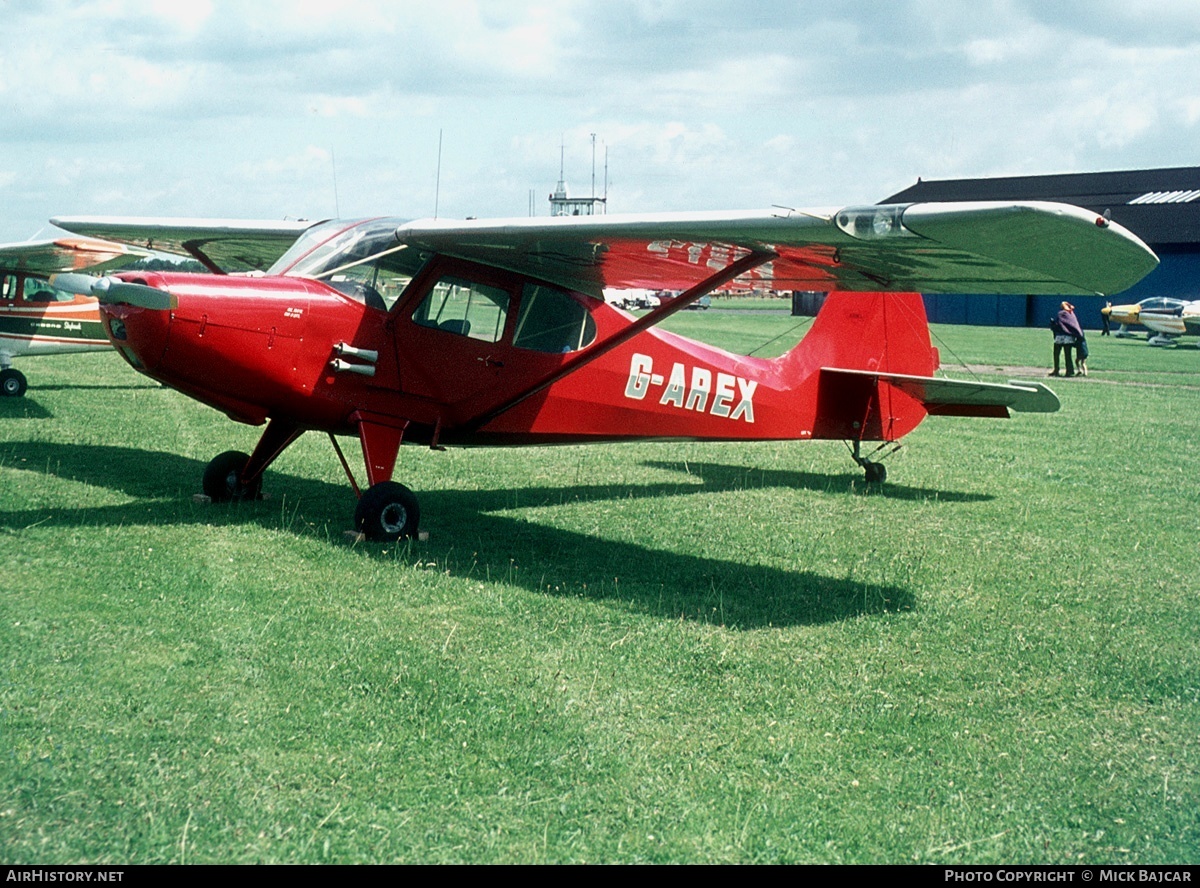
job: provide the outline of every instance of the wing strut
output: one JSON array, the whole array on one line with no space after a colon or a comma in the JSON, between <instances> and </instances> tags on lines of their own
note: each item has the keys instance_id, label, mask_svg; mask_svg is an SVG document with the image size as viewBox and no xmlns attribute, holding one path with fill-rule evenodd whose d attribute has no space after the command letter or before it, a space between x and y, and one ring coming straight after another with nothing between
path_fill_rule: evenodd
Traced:
<instances>
[{"instance_id":1,"label":"wing strut","mask_svg":"<svg viewBox=\"0 0 1200 888\"><path fill-rule=\"evenodd\" d=\"M674 300L651 311L633 323L599 342L535 382L507 401L472 420L468 425L472 428L479 428L520 403L616 348L653 326L739 276L777 258L777 254L770 251L755 251L744 256L687 290Z\"/></svg>"},{"instance_id":2,"label":"wing strut","mask_svg":"<svg viewBox=\"0 0 1200 888\"><path fill-rule=\"evenodd\" d=\"M228 273L218 266L207 254L204 249L208 242L200 239L193 239L182 242L182 247L195 259L207 268L211 273L219 275L224 275Z\"/></svg>"}]
</instances>

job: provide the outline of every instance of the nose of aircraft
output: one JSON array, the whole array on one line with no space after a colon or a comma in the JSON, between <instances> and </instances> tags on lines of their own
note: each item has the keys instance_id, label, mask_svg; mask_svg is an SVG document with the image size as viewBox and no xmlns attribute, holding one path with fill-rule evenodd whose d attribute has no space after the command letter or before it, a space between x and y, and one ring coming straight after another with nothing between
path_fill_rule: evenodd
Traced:
<instances>
[{"instance_id":1,"label":"nose of aircraft","mask_svg":"<svg viewBox=\"0 0 1200 888\"><path fill-rule=\"evenodd\" d=\"M1111 321L1118 324L1135 325L1139 322L1140 305L1136 304L1113 305L1107 308Z\"/></svg>"},{"instance_id":2,"label":"nose of aircraft","mask_svg":"<svg viewBox=\"0 0 1200 888\"><path fill-rule=\"evenodd\" d=\"M177 298L166 290L140 283L105 277L99 279L92 289L93 295L96 295L101 304L120 304L160 311L169 310L177 307Z\"/></svg>"},{"instance_id":3,"label":"nose of aircraft","mask_svg":"<svg viewBox=\"0 0 1200 888\"><path fill-rule=\"evenodd\" d=\"M172 309L177 307L177 299L166 290L141 284L105 278L92 289L99 301L103 326L111 342L128 362L137 370L150 371L157 366L165 351L172 317Z\"/></svg>"},{"instance_id":4,"label":"nose of aircraft","mask_svg":"<svg viewBox=\"0 0 1200 888\"><path fill-rule=\"evenodd\" d=\"M114 346L137 370L152 370L160 361L165 349L173 311L178 305L177 297L164 288L152 286L140 281L107 276L97 277L80 273L65 273L51 276L52 285L69 292L93 296L98 300L103 327Z\"/></svg>"}]
</instances>

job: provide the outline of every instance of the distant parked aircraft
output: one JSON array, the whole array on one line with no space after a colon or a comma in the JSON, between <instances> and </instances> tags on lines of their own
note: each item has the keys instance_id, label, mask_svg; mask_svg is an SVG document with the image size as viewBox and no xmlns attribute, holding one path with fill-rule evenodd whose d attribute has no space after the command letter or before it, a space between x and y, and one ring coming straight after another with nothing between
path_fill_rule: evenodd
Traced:
<instances>
[{"instance_id":1,"label":"distant parked aircraft","mask_svg":"<svg viewBox=\"0 0 1200 888\"><path fill-rule=\"evenodd\" d=\"M14 357L111 349L101 325L97 300L89 295L78 295L54 287L47 278L53 273L86 270L95 271L131 261L146 253L120 244L79 237L66 236L56 239L0 245L0 395L14 397L23 395L27 387L26 376L11 366Z\"/></svg>"}]
</instances>

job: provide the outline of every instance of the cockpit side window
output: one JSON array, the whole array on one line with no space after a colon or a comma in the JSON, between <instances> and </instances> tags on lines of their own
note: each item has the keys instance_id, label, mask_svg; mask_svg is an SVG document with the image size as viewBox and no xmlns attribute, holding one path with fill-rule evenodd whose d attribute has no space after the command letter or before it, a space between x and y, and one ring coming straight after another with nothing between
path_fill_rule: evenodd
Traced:
<instances>
[{"instance_id":1,"label":"cockpit side window","mask_svg":"<svg viewBox=\"0 0 1200 888\"><path fill-rule=\"evenodd\" d=\"M438 279L413 313L413 321L421 326L433 328L487 342L498 342L503 335L511 296L505 289L452 275L444 275Z\"/></svg>"},{"instance_id":2,"label":"cockpit side window","mask_svg":"<svg viewBox=\"0 0 1200 888\"><path fill-rule=\"evenodd\" d=\"M349 266L325 278L329 284L345 294L374 308L385 311L390 310L413 278L428 259L428 254L419 250L406 248L388 253L375 261Z\"/></svg>"},{"instance_id":3,"label":"cockpit side window","mask_svg":"<svg viewBox=\"0 0 1200 888\"><path fill-rule=\"evenodd\" d=\"M74 301L74 295L53 287L46 279L26 276L24 280L22 291L22 298L24 302L39 303L68 302Z\"/></svg>"},{"instance_id":4,"label":"cockpit side window","mask_svg":"<svg viewBox=\"0 0 1200 888\"><path fill-rule=\"evenodd\" d=\"M597 335L595 321L584 305L565 291L546 285L526 283L524 287L516 324L513 344L518 347L547 353L566 353L580 350L591 344Z\"/></svg>"}]
</instances>

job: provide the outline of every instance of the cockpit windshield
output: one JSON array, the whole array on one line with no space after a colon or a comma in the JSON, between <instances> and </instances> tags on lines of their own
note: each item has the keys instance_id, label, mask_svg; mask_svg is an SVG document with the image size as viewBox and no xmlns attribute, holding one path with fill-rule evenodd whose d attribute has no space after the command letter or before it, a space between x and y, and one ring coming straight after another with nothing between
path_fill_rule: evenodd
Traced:
<instances>
[{"instance_id":1,"label":"cockpit windshield","mask_svg":"<svg viewBox=\"0 0 1200 888\"><path fill-rule=\"evenodd\" d=\"M271 268L268 274L313 278L324 281L350 297L377 309L388 310L427 259L429 254L398 242L395 236L396 229L404 221L396 218L385 217L358 221L334 220L317 225L305 232Z\"/></svg>"},{"instance_id":2,"label":"cockpit windshield","mask_svg":"<svg viewBox=\"0 0 1200 888\"><path fill-rule=\"evenodd\" d=\"M395 231L401 220L385 218L355 221L331 220L309 228L272 266L266 274L310 277L319 277L323 272L396 246Z\"/></svg>"},{"instance_id":3,"label":"cockpit windshield","mask_svg":"<svg viewBox=\"0 0 1200 888\"><path fill-rule=\"evenodd\" d=\"M1184 300L1171 297L1150 297L1140 301L1138 305L1141 311L1160 313L1180 314L1185 304Z\"/></svg>"}]
</instances>

